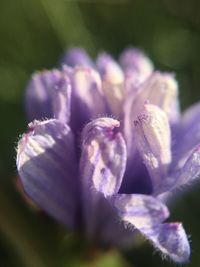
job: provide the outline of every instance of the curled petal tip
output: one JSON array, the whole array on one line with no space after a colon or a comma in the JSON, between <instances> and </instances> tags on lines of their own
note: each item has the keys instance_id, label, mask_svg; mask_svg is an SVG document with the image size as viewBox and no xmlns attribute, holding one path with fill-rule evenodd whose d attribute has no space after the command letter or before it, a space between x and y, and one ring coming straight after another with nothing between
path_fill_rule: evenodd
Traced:
<instances>
[{"instance_id":1,"label":"curled petal tip","mask_svg":"<svg viewBox=\"0 0 200 267\"><path fill-rule=\"evenodd\" d=\"M83 130L82 137L83 135L83 137L89 134L97 134L99 131L99 134L102 130L107 137L112 137L117 133L113 130L116 128L119 128L120 126L120 122L117 120L111 118L105 117L103 117L98 119L91 121L93 122L88 123Z\"/></svg>"},{"instance_id":2,"label":"curled petal tip","mask_svg":"<svg viewBox=\"0 0 200 267\"><path fill-rule=\"evenodd\" d=\"M89 183L99 192L103 193L105 197L113 195L115 193L117 193L120 187L124 173L126 164L126 147L125 142L123 138L120 133L115 133L115 128L119 126L119 122L111 118L101 118L95 120L88 124L86 126L83 131L82 138L82 149L81 170L83 174L84 178L83 179Z\"/></svg>"},{"instance_id":3,"label":"curled petal tip","mask_svg":"<svg viewBox=\"0 0 200 267\"><path fill-rule=\"evenodd\" d=\"M190 247L187 236L183 227L181 223L166 223L161 225L158 234L157 242L156 242L158 246L164 254L164 256L166 255L174 261L180 264L187 263L188 263L190 255Z\"/></svg>"}]
</instances>

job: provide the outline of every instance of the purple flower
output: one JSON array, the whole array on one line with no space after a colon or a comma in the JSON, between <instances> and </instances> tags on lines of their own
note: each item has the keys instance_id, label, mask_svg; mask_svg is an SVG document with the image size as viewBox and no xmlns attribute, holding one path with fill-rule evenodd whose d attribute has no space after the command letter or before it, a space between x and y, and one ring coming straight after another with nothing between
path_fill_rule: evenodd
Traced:
<instances>
[{"instance_id":1,"label":"purple flower","mask_svg":"<svg viewBox=\"0 0 200 267\"><path fill-rule=\"evenodd\" d=\"M34 74L27 88L26 95L26 106L29 117L33 122L29 124L28 133L24 134L19 142L17 153L17 167L25 191L29 197L45 211L60 222L72 229L82 231L87 239L94 240L101 245L118 245L130 238L134 239L135 231L139 230L154 246L158 250L176 262L181 263L188 261L190 253L189 243L182 224L163 222L170 216L164 200L172 195L181 186L189 183L200 175L200 125L199 121L200 111L200 104L190 107L181 117L179 107L177 82L172 74L155 71L152 62L139 50L131 48L122 53L119 60L120 64L108 55L104 53L99 55L95 65L82 49L74 49L67 51L62 61L62 70L43 71Z\"/></svg>"}]
</instances>

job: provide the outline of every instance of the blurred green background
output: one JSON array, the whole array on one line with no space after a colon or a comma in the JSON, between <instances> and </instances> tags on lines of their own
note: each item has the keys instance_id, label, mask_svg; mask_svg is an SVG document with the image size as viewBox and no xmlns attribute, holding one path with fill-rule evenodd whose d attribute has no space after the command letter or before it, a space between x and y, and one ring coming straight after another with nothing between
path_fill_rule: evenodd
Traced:
<instances>
[{"instance_id":1,"label":"blurred green background","mask_svg":"<svg viewBox=\"0 0 200 267\"><path fill-rule=\"evenodd\" d=\"M158 253L154 253L149 244L142 245L120 253L114 251L101 255L97 252L92 255L87 255L86 244L83 249L82 241L77 239L60 226L42 214L36 215L24 202L16 191L15 186L16 169L15 164L15 148L19 135L25 131L27 123L23 109L23 99L24 89L31 73L37 70L54 67L65 48L73 46L80 46L85 48L93 58L99 50L105 50L116 56L126 47L132 45L143 49L150 57L159 69L175 72L180 85L181 106L183 109L200 99L200 1L196 0L95 0L84 0L80 1L66 0L0 0L0 113L1 119L0 144L0 267L37 267L98 266L106 267L131 266L139 267L150 266L174 266L173 263L163 261ZM192 253L190 267L200 267L200 186L196 185L194 190L182 196L172 209L171 220L183 221L187 232L191 237Z\"/></svg>"}]
</instances>

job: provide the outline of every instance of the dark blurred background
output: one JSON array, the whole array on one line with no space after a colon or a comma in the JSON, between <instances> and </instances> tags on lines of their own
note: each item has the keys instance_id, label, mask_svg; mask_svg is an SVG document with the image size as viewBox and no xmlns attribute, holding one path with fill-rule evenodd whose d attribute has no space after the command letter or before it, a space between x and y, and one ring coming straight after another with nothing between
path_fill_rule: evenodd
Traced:
<instances>
[{"instance_id":1,"label":"dark blurred background","mask_svg":"<svg viewBox=\"0 0 200 267\"><path fill-rule=\"evenodd\" d=\"M0 114L1 118L0 141L0 267L25 267L96 266L108 267L129 266L141 267L148 266L174 266L173 263L163 261L158 253L154 253L152 247L146 243L126 251L120 253L113 251L102 255L97 252L89 262L90 256L85 252L82 243L64 229L48 218L40 213L36 216L32 209L27 206L17 192L16 188L15 147L20 134L24 132L27 124L23 108L23 97L25 86L33 71L54 67L65 48L73 46L80 46L85 48L91 56L95 57L99 50L105 50L116 56L126 47L132 45L142 49L149 55L157 68L164 70L175 72L180 86L181 107L183 109L200 99L200 0L83 0L78 1L68 0L0 0ZM191 237L192 253L190 267L200 267L200 186L196 185L191 192L183 194L172 209L171 220L183 221L187 232Z\"/></svg>"}]
</instances>

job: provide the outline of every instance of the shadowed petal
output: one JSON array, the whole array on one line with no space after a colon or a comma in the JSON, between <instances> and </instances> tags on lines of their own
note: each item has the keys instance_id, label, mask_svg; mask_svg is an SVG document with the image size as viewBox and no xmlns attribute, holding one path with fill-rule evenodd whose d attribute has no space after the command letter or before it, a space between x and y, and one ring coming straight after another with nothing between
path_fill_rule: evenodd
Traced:
<instances>
[{"instance_id":1,"label":"shadowed petal","mask_svg":"<svg viewBox=\"0 0 200 267\"><path fill-rule=\"evenodd\" d=\"M93 66L93 63L91 59L88 55L84 49L80 48L71 48L66 51L61 60L61 64L65 64L68 65L72 67L79 66Z\"/></svg>"},{"instance_id":2,"label":"shadowed petal","mask_svg":"<svg viewBox=\"0 0 200 267\"><path fill-rule=\"evenodd\" d=\"M94 208L93 212L89 214L89 218L90 220L93 215L96 222L94 228L95 232L94 236L96 241L101 243L104 246L109 247L114 245L116 248L116 245L121 246L123 246L123 244L127 244L127 240L132 242L135 234L132 230L124 227L124 224L119 218L116 210L107 199L103 197L99 197L98 200L97 204L96 209Z\"/></svg>"},{"instance_id":3,"label":"shadowed petal","mask_svg":"<svg viewBox=\"0 0 200 267\"><path fill-rule=\"evenodd\" d=\"M129 48L124 51L121 55L119 60L122 67L125 73L127 78L131 76L131 84L132 86L127 87L127 92L129 92L139 85L139 84L143 82L150 76L153 71L153 65L149 58L144 55L140 50L133 48Z\"/></svg>"},{"instance_id":4,"label":"shadowed petal","mask_svg":"<svg viewBox=\"0 0 200 267\"><path fill-rule=\"evenodd\" d=\"M200 176L200 145L198 145L190 154L187 159L182 162L181 165L178 170L175 171L170 173L168 177L164 180L162 185L160 188L159 193L169 191L171 191L183 185L189 184L194 181L194 180Z\"/></svg>"},{"instance_id":5,"label":"shadowed petal","mask_svg":"<svg viewBox=\"0 0 200 267\"><path fill-rule=\"evenodd\" d=\"M78 180L77 175L77 166L73 144L74 143L73 136L68 126L63 124L57 120L52 119L43 122L35 121L29 125L29 132L23 136L19 142L17 152L17 168L25 191L32 200L53 217L62 223L70 227L75 227L74 223L77 201L77 196L75 196L77 189Z\"/></svg>"},{"instance_id":6,"label":"shadowed petal","mask_svg":"<svg viewBox=\"0 0 200 267\"><path fill-rule=\"evenodd\" d=\"M72 84L73 88L72 93L72 116L71 121L72 129L80 131L84 124L92 119L98 117L106 112L105 105L105 101L101 86L102 86L100 77L98 73L94 70L90 68L84 67L79 67L74 69L74 71L71 76Z\"/></svg>"},{"instance_id":7,"label":"shadowed petal","mask_svg":"<svg viewBox=\"0 0 200 267\"><path fill-rule=\"evenodd\" d=\"M197 103L185 111L180 121L179 130L179 132L176 137L176 143L174 147L175 159L176 163L178 163L178 161L183 160L188 157L188 156L191 152L192 149L200 143L200 103Z\"/></svg>"},{"instance_id":8,"label":"shadowed petal","mask_svg":"<svg viewBox=\"0 0 200 267\"><path fill-rule=\"evenodd\" d=\"M122 108L124 97L124 90L123 86L124 80L124 75L122 70L116 61L115 62L108 54L104 53L103 53L98 56L97 61L97 66L100 73L102 77L102 86L106 99L107 102L110 108L112 114L120 118L122 114Z\"/></svg>"},{"instance_id":9,"label":"shadowed petal","mask_svg":"<svg viewBox=\"0 0 200 267\"><path fill-rule=\"evenodd\" d=\"M179 184L183 184L187 183L191 181L200 175L200 145L198 145L192 152L188 158L183 166L178 172L177 183Z\"/></svg>"},{"instance_id":10,"label":"shadowed petal","mask_svg":"<svg viewBox=\"0 0 200 267\"><path fill-rule=\"evenodd\" d=\"M114 200L114 204L122 220L132 225L140 231L146 238L150 240L155 247L157 249L164 253L164 256L168 256L176 262L181 263L187 262L189 258L190 253L190 249L186 234L181 223L169 223L161 224L169 215L167 207L159 201L154 198L150 196L133 194L135 195L118 195Z\"/></svg>"},{"instance_id":11,"label":"shadowed petal","mask_svg":"<svg viewBox=\"0 0 200 267\"><path fill-rule=\"evenodd\" d=\"M54 70L50 71L45 70L34 74L28 85L26 93L26 108L28 115L31 120L35 119L50 118L55 118L60 120L65 123L69 122L70 114L71 88L71 85L68 76L64 73L58 70Z\"/></svg>"},{"instance_id":12,"label":"shadowed petal","mask_svg":"<svg viewBox=\"0 0 200 267\"><path fill-rule=\"evenodd\" d=\"M152 180L154 192L158 191L163 180L166 176L168 171L168 167L171 162L171 138L170 129L167 117L165 113L159 108L153 105L146 104L144 108L144 112L138 116L138 119L134 121L135 127L135 132L137 147L144 162L147 168Z\"/></svg>"},{"instance_id":13,"label":"shadowed petal","mask_svg":"<svg viewBox=\"0 0 200 267\"><path fill-rule=\"evenodd\" d=\"M85 215L86 225L90 234L93 235L95 226L98 224L99 216L99 205L101 205L103 197L109 197L118 192L121 184L125 169L126 161L126 148L125 143L121 134L115 132L115 128L119 127L119 122L110 118L101 118L90 122L92 123L87 124L83 131L82 138L82 152L80 166L81 179L83 187L83 192ZM107 211L102 211L101 217Z\"/></svg>"}]
</instances>

